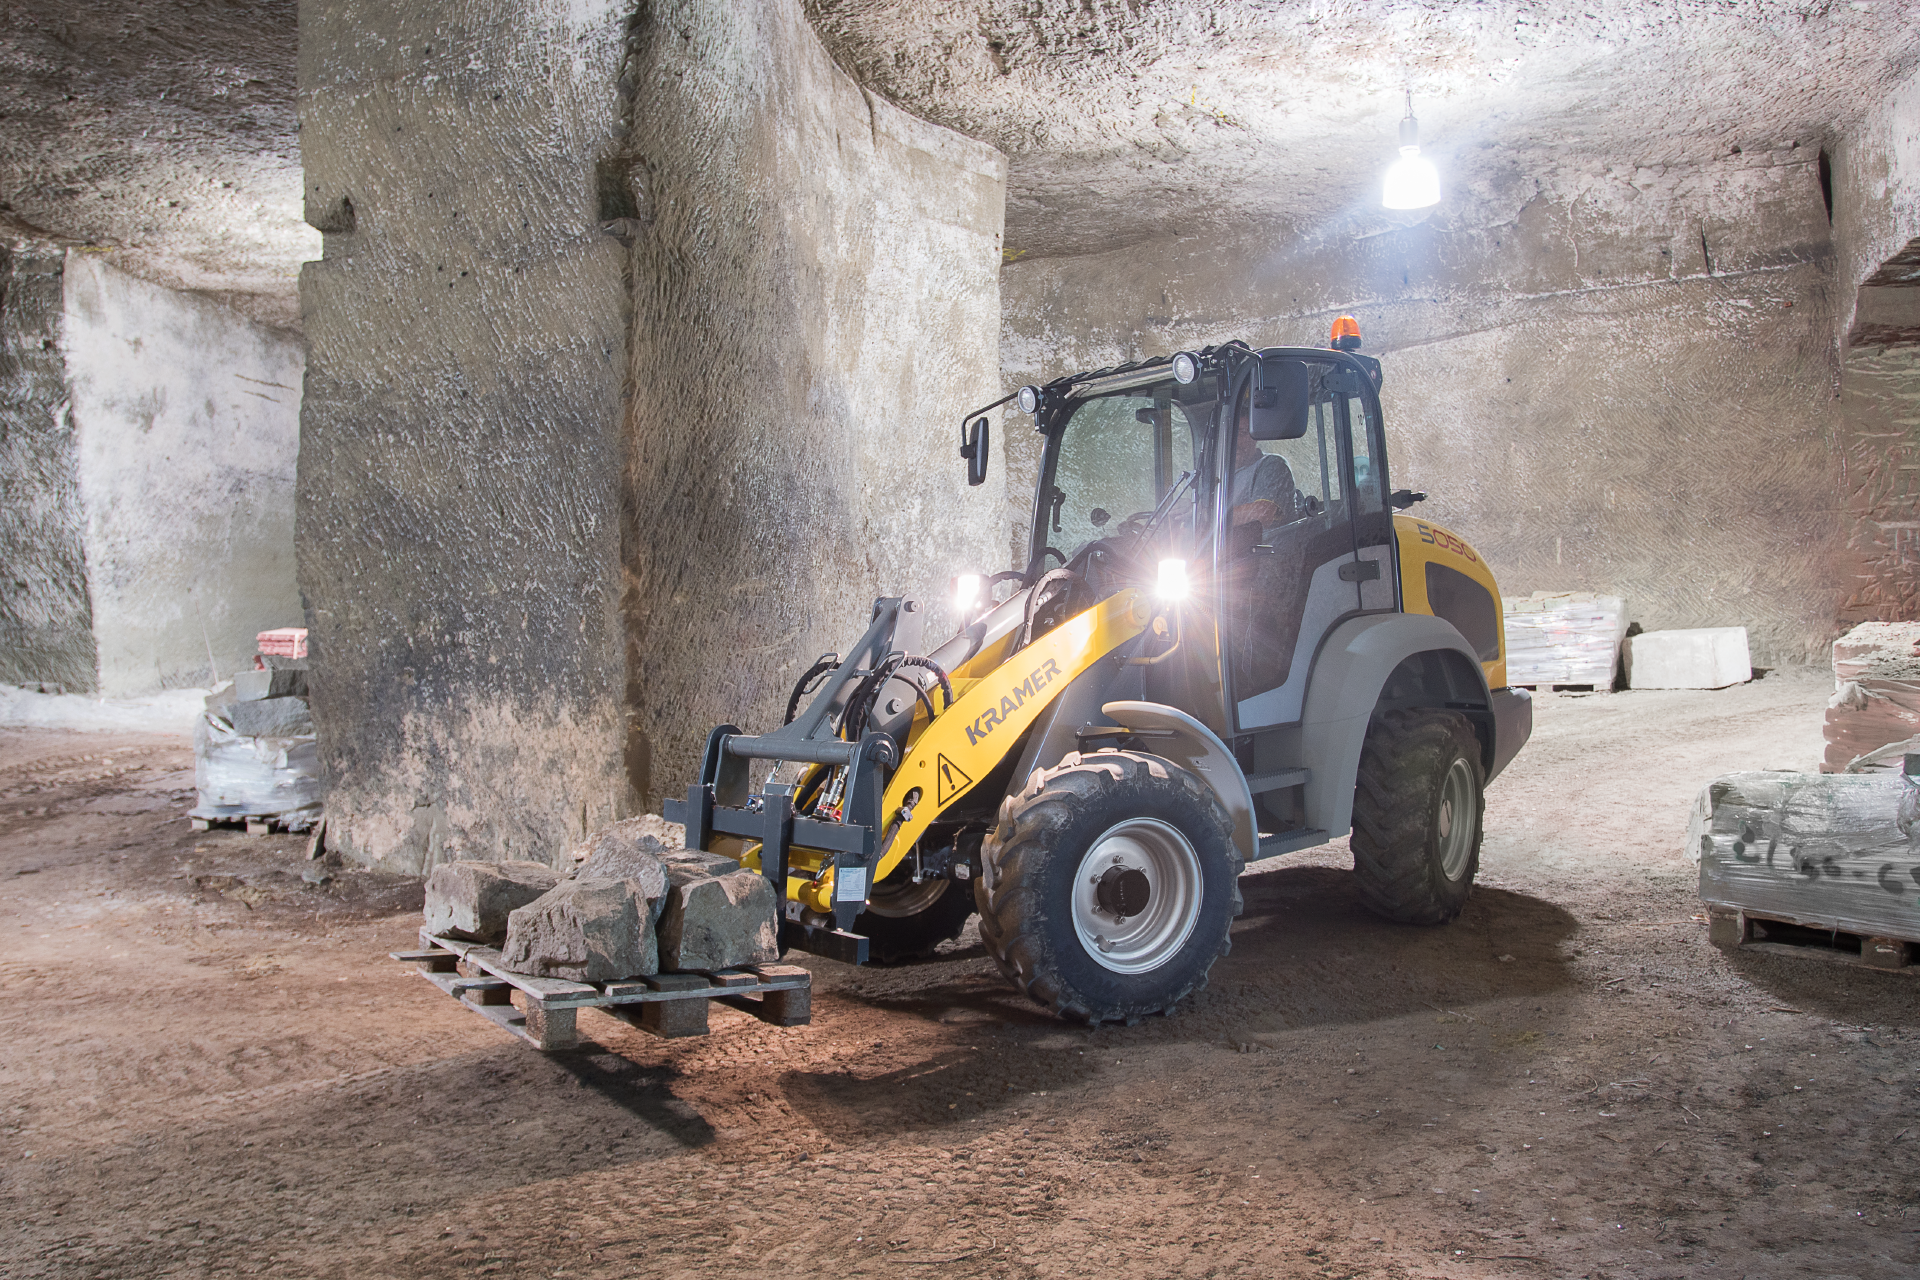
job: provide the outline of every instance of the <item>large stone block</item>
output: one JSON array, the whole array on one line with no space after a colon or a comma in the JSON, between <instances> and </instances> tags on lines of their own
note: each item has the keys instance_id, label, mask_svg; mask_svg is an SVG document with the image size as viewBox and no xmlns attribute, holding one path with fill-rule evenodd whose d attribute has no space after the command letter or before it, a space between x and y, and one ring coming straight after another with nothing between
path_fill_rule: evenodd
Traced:
<instances>
[{"instance_id":1,"label":"large stone block","mask_svg":"<svg viewBox=\"0 0 1920 1280\"><path fill-rule=\"evenodd\" d=\"M232 701L253 701L291 697L304 699L307 694L306 672L302 670L268 667L254 670L243 670L235 675L232 682Z\"/></svg>"},{"instance_id":2,"label":"large stone block","mask_svg":"<svg viewBox=\"0 0 1920 1280\"><path fill-rule=\"evenodd\" d=\"M310 709L304 698L283 697L248 701L232 701L221 710L238 734L251 737L293 737L312 734L314 730Z\"/></svg>"},{"instance_id":3,"label":"large stone block","mask_svg":"<svg viewBox=\"0 0 1920 1280\"><path fill-rule=\"evenodd\" d=\"M424 926L430 933L498 944L507 936L509 913L536 900L560 883L560 872L543 864L519 861L497 862L462 861L438 865L429 875L425 889Z\"/></svg>"},{"instance_id":4,"label":"large stone block","mask_svg":"<svg viewBox=\"0 0 1920 1280\"><path fill-rule=\"evenodd\" d=\"M646 899L637 894L628 881L617 879L575 879L562 882L539 899L511 913L501 962L514 972L584 982L611 981L658 973L660 960L653 923Z\"/></svg>"},{"instance_id":5,"label":"large stone block","mask_svg":"<svg viewBox=\"0 0 1920 1280\"><path fill-rule=\"evenodd\" d=\"M650 902L652 918L658 919L668 885L666 869L661 859L671 851L652 831L645 819L633 819L614 824L593 834L580 850L585 859L573 874L575 879L612 879L628 881Z\"/></svg>"},{"instance_id":6,"label":"large stone block","mask_svg":"<svg viewBox=\"0 0 1920 1280\"><path fill-rule=\"evenodd\" d=\"M659 927L660 964L665 971L708 970L775 961L778 955L777 905L771 884L757 872L741 870L718 876L705 875L691 866L669 864L671 886Z\"/></svg>"},{"instance_id":7,"label":"large stone block","mask_svg":"<svg viewBox=\"0 0 1920 1280\"><path fill-rule=\"evenodd\" d=\"M1744 626L1653 631L1634 636L1628 641L1626 663L1630 687L1637 689L1717 689L1748 681L1752 676L1747 633Z\"/></svg>"}]
</instances>

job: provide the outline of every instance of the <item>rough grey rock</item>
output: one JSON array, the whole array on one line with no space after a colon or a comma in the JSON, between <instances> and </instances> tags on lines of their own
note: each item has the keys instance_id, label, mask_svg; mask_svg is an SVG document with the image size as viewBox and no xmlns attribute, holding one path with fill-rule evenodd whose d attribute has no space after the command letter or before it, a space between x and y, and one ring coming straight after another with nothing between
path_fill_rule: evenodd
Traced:
<instances>
[{"instance_id":1,"label":"rough grey rock","mask_svg":"<svg viewBox=\"0 0 1920 1280\"><path fill-rule=\"evenodd\" d=\"M292 737L314 733L312 717L306 700L295 697L282 697L250 701L234 701L221 710L238 734L253 737Z\"/></svg>"},{"instance_id":2,"label":"rough grey rock","mask_svg":"<svg viewBox=\"0 0 1920 1280\"><path fill-rule=\"evenodd\" d=\"M270 668L240 671L232 680L232 701L253 701L286 697L305 698L307 694L306 674L304 670Z\"/></svg>"},{"instance_id":3,"label":"rough grey rock","mask_svg":"<svg viewBox=\"0 0 1920 1280\"><path fill-rule=\"evenodd\" d=\"M676 848L659 855L671 873L674 868L681 868L709 876L720 876L739 870L741 865L736 859L688 848Z\"/></svg>"},{"instance_id":4,"label":"rough grey rock","mask_svg":"<svg viewBox=\"0 0 1920 1280\"><path fill-rule=\"evenodd\" d=\"M659 958L663 971L722 969L745 964L773 962L778 957L776 904L772 885L758 873L742 870L719 876L703 875L689 866L669 864L668 875L673 882L659 926Z\"/></svg>"},{"instance_id":5,"label":"rough grey rock","mask_svg":"<svg viewBox=\"0 0 1920 1280\"><path fill-rule=\"evenodd\" d=\"M560 872L541 863L517 861L495 862L461 861L436 866L427 879L423 916L425 928L431 933L498 944L507 936L509 913L536 900L560 883Z\"/></svg>"},{"instance_id":6,"label":"rough grey rock","mask_svg":"<svg viewBox=\"0 0 1920 1280\"><path fill-rule=\"evenodd\" d=\"M612 879L628 881L648 901L651 919L658 920L668 883L662 856L671 852L658 838L645 832L638 824L640 820L629 820L601 830L590 837L583 847L585 860L573 874L574 879Z\"/></svg>"},{"instance_id":7,"label":"rough grey rock","mask_svg":"<svg viewBox=\"0 0 1920 1280\"><path fill-rule=\"evenodd\" d=\"M619 879L575 879L564 881L535 901L511 913L501 962L514 972L585 982L611 981L657 973L661 964L651 914L629 881Z\"/></svg>"}]
</instances>

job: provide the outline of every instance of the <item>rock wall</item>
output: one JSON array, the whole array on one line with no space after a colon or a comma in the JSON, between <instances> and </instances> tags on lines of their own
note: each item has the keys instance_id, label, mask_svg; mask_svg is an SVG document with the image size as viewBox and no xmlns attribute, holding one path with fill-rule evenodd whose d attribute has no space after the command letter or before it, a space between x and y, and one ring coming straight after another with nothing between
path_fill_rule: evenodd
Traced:
<instances>
[{"instance_id":1,"label":"rock wall","mask_svg":"<svg viewBox=\"0 0 1920 1280\"><path fill-rule=\"evenodd\" d=\"M211 301L146 283L87 253L71 252L65 262L62 349L70 391L89 596L102 696L131 697L175 687L203 687L251 662L259 630L300 624L303 609L294 583L293 506L303 352L298 341Z\"/></svg>"},{"instance_id":2,"label":"rock wall","mask_svg":"<svg viewBox=\"0 0 1920 1280\"><path fill-rule=\"evenodd\" d=\"M1004 270L1006 384L1242 336L1253 343L1323 345L1335 315L1357 314L1370 352L1383 358L1392 483L1432 495L1418 511L1461 532L1488 558L1505 591L1590 590L1625 596L1631 617L1648 628L1746 624L1759 665L1816 659L1835 632L1841 542L1831 380L1834 323L1833 254L1813 149L1782 144L1686 171L1606 170L1576 188L1543 190L1523 176L1453 193L1425 219L1359 211L1333 227L1261 227L1230 238L1164 241L1081 258L1020 260ZM1019 449L1008 491L1021 505L1021 547L1038 437L1009 425Z\"/></svg>"},{"instance_id":3,"label":"rock wall","mask_svg":"<svg viewBox=\"0 0 1920 1280\"><path fill-rule=\"evenodd\" d=\"M1867 620L1900 620L1920 617L1920 431L1920 76L1913 76L1839 143L1831 168L1833 210L1846 304L1837 313L1843 353L1839 369L1840 412L1834 442L1841 459L1847 554L1842 570L1844 593L1839 619L1847 625Z\"/></svg>"},{"instance_id":4,"label":"rock wall","mask_svg":"<svg viewBox=\"0 0 1920 1280\"><path fill-rule=\"evenodd\" d=\"M299 583L309 605L312 704L330 786L328 843L362 860L414 871L459 855L551 861L573 839L626 810L623 637L618 606L622 404L627 308L622 246L599 228L598 167L617 143L625 6L604 1L378 4L356 0L309 0L300 9L299 93L308 221L324 233L323 259L304 268L300 296L310 351L302 419L298 506Z\"/></svg>"},{"instance_id":5,"label":"rock wall","mask_svg":"<svg viewBox=\"0 0 1920 1280\"><path fill-rule=\"evenodd\" d=\"M907 118L857 89L823 53L792 0L746 6L703 0L625 6L520 2L389 7L356 0L310 0L301 10L301 106L309 220L326 233L324 255L301 280L309 356L300 466L300 580L311 610L314 708L331 782L329 841L360 860L413 869L458 856L552 859L586 830L687 785L713 722L773 727L792 681L818 652L854 641L876 594L943 596L947 576L995 548L998 500L966 491L956 448L960 413L995 395L1002 167L995 152Z\"/></svg>"},{"instance_id":6,"label":"rock wall","mask_svg":"<svg viewBox=\"0 0 1920 1280\"><path fill-rule=\"evenodd\" d=\"M54 682L73 692L93 692L97 673L90 604L87 595L83 516L80 502L77 458L60 349L63 257L59 249L0 246L0 683Z\"/></svg>"},{"instance_id":7,"label":"rock wall","mask_svg":"<svg viewBox=\"0 0 1920 1280\"><path fill-rule=\"evenodd\" d=\"M947 580L958 571L1002 568L1004 468L995 460L986 485L969 491L957 450L961 415L998 396L999 264L1006 167L996 151L910 117L858 87L828 57L792 0L751 5L689 0L648 5L635 31L631 80L635 87L625 183L637 224L630 427L632 494L626 551L629 666L636 708L635 781L650 801L687 785L710 726L727 721L763 731L777 726L793 681L821 651L844 651L864 629L874 597L904 593L924 603L928 639L948 633Z\"/></svg>"}]
</instances>

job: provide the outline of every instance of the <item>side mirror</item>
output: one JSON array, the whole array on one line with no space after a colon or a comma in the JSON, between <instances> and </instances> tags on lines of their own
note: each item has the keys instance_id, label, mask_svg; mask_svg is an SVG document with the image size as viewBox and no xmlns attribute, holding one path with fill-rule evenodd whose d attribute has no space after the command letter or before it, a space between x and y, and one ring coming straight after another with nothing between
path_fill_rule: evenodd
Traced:
<instances>
[{"instance_id":1,"label":"side mirror","mask_svg":"<svg viewBox=\"0 0 1920 1280\"><path fill-rule=\"evenodd\" d=\"M1310 372L1306 361L1291 358L1269 357L1259 359L1255 370L1250 410L1249 429L1252 440L1297 440L1305 435L1309 426Z\"/></svg>"},{"instance_id":2,"label":"side mirror","mask_svg":"<svg viewBox=\"0 0 1920 1280\"><path fill-rule=\"evenodd\" d=\"M988 417L982 416L963 426L960 456L967 462L967 481L970 486L979 486L985 482L990 449L990 429Z\"/></svg>"},{"instance_id":3,"label":"side mirror","mask_svg":"<svg viewBox=\"0 0 1920 1280\"><path fill-rule=\"evenodd\" d=\"M1415 504L1426 500L1428 495L1424 492L1414 491L1402 489L1394 491L1388 499L1390 505L1398 510L1406 510Z\"/></svg>"}]
</instances>

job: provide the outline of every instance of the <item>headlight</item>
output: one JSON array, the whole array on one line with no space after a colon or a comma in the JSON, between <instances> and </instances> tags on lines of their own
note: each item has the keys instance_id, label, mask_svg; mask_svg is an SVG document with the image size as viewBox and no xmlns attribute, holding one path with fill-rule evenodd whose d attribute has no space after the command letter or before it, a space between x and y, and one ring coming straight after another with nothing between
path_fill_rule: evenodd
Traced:
<instances>
[{"instance_id":1,"label":"headlight","mask_svg":"<svg viewBox=\"0 0 1920 1280\"><path fill-rule=\"evenodd\" d=\"M956 611L963 618L971 618L981 596L983 580L980 574L965 573L956 576L953 582L953 595Z\"/></svg>"},{"instance_id":2,"label":"headlight","mask_svg":"<svg viewBox=\"0 0 1920 1280\"><path fill-rule=\"evenodd\" d=\"M1172 370L1176 381L1183 385L1192 384L1198 376L1198 364L1197 357L1191 353L1183 351L1176 354L1172 362Z\"/></svg>"},{"instance_id":3,"label":"headlight","mask_svg":"<svg viewBox=\"0 0 1920 1280\"><path fill-rule=\"evenodd\" d=\"M1036 413L1040 402L1040 391L1036 386L1028 385L1020 388L1017 394L1017 403L1022 412L1031 415Z\"/></svg>"},{"instance_id":4,"label":"headlight","mask_svg":"<svg viewBox=\"0 0 1920 1280\"><path fill-rule=\"evenodd\" d=\"M1184 600L1188 594L1187 563L1182 559L1162 559L1158 565L1158 576L1155 592L1158 598L1169 602Z\"/></svg>"}]
</instances>

